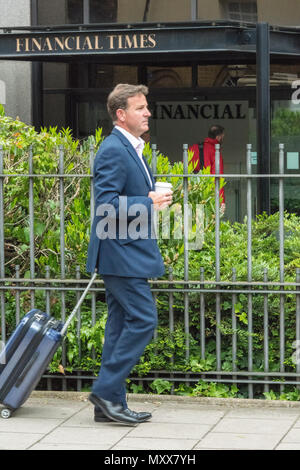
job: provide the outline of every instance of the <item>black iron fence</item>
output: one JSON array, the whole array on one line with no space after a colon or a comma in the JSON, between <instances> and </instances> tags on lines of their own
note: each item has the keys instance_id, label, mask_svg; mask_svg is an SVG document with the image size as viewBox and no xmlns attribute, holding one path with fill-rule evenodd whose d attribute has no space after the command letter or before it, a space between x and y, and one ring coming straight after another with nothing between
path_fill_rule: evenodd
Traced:
<instances>
[{"instance_id":1,"label":"black iron fence","mask_svg":"<svg viewBox=\"0 0 300 470\"><path fill-rule=\"evenodd\" d=\"M298 356L300 341L300 268L295 265L293 281L285 279L285 238L284 219L285 213L284 180L292 176L284 172L285 149L281 143L278 150L279 170L278 174L252 174L251 149L250 143L245 150L246 172L242 174L219 174L220 147L216 145L215 206L215 254L214 277L206 278L204 268L199 265L199 279L189 279L189 260L190 256L188 226L189 179L212 177L207 174L192 174L188 172L188 146L183 145L183 174L157 174L157 148L152 146L152 167L155 177L182 178L184 203L183 224L184 230L183 277L174 279L172 269L168 270L168 278L151 280L153 294L157 300L163 295L169 306L169 331L174 332L174 297L181 295L181 309L185 335L185 354L187 362L190 355L190 302L197 303L199 327L196 340L199 347L199 361L207 359L207 348L206 299L214 299L214 319L210 318L210 337L215 336L215 361L211 371L206 369L177 371L172 367L168 370L154 370L142 377L132 375L132 380L142 384L160 378L172 382L171 394L178 383L197 383L200 379L205 382L232 384L246 388L248 397L256 396L255 387L267 393L274 385L282 390L286 385L300 386L300 363ZM31 308L35 307L37 293L44 295L44 310L51 315L51 297L54 292L61 297L61 317L64 322L67 315L65 298L67 293L73 292L76 299L89 281L77 266L75 278L66 277L65 232L65 185L68 178L82 178L90 180L91 198L91 219L94 211L91 173L69 174L65 172L63 148L59 152L59 172L54 174L36 174L33 170L33 153L29 152L29 173L8 174L4 168L4 150L0 148L0 291L1 339L3 344L7 338L7 292L14 293L15 303L15 324L23 315L20 298L22 292L29 291ZM269 281L267 268L263 272L263 280L259 281L253 279L252 227L253 221L253 183L260 178L276 179L278 183L279 216L278 221L279 264L278 268L279 280ZM221 176L226 180L239 179L243 184L243 189L246 193L247 239L247 279L237 281L236 270L232 266L232 280L222 279L221 273L220 226L222 216L219 195ZM36 178L59 179L60 243L60 272L53 278L50 274L50 268L46 267L44 277L36 277L35 254L35 205L34 182ZM30 276L20 277L20 267L15 265L15 274L7 277L5 254L5 228L4 195L9 178L17 177L28 180L29 195L28 216L28 226L30 253ZM69 375L45 373L41 386L51 389L58 380L62 389L72 388L80 390L93 380L93 373L76 371ZM246 326L247 350L240 351L237 305L241 294L247 299ZM256 331L253 324L257 311L255 306L258 296L261 300L260 307L261 326L260 333L262 355L259 368L254 367L256 350L252 344ZM91 314L91 324L96 325L97 294L105 292L102 281L98 279L91 291L91 295L86 301ZM285 302L287 295L292 303L294 331L293 338L286 338L286 321ZM222 328L222 301L225 297L229 303L231 327L225 338ZM278 337L278 367L269 367L270 351L269 334ZM270 297L278 299L277 324L269 323L269 301ZM223 346L224 338L231 348L230 363L224 367ZM79 310L77 325L78 341L80 342L81 315ZM66 364L68 352L63 344L62 365ZM243 354L244 368L239 367L238 359ZM93 164L94 152L91 148L90 168ZM299 178L300 174L293 174L292 178ZM294 353L291 358L291 340Z\"/></svg>"}]
</instances>

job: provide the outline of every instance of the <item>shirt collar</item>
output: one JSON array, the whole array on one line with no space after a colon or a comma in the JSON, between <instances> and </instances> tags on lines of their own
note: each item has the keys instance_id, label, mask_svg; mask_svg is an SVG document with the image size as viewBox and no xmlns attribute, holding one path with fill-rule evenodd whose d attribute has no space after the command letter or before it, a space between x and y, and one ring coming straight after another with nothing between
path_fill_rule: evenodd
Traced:
<instances>
[{"instance_id":1,"label":"shirt collar","mask_svg":"<svg viewBox=\"0 0 300 470\"><path fill-rule=\"evenodd\" d=\"M114 127L123 134L129 141L136 150L139 145L143 146L142 147L142 151L146 142L140 137L138 138L133 135L129 132L123 128L117 125Z\"/></svg>"}]
</instances>

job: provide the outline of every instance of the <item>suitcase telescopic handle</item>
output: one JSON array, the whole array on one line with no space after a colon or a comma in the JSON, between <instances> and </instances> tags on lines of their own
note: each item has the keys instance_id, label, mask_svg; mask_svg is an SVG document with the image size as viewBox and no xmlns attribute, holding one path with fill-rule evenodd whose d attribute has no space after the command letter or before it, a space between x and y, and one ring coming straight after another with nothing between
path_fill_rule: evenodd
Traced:
<instances>
[{"instance_id":1,"label":"suitcase telescopic handle","mask_svg":"<svg viewBox=\"0 0 300 470\"><path fill-rule=\"evenodd\" d=\"M95 279L97 275L97 272L95 272L89 282L86 288L82 294L79 300L75 306L73 310L65 323L60 333L61 333L61 336L64 336L69 326L77 312L79 308L83 302L87 294Z\"/></svg>"}]
</instances>

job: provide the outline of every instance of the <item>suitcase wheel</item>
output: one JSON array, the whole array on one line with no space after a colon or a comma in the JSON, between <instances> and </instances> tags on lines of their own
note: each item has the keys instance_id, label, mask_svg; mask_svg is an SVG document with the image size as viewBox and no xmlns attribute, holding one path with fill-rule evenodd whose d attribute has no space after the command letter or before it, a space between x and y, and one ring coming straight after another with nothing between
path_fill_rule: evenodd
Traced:
<instances>
[{"instance_id":1,"label":"suitcase wheel","mask_svg":"<svg viewBox=\"0 0 300 470\"><path fill-rule=\"evenodd\" d=\"M3 419L7 419L10 418L10 417L12 413L12 411L10 409L6 408L5 408L1 410L1 416Z\"/></svg>"}]
</instances>

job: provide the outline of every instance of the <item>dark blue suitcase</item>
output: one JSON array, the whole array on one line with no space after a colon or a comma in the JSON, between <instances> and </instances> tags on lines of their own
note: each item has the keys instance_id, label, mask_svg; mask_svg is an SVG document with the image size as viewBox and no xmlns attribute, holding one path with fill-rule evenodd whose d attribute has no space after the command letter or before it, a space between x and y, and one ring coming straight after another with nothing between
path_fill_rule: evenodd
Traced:
<instances>
[{"instance_id":1,"label":"dark blue suitcase","mask_svg":"<svg viewBox=\"0 0 300 470\"><path fill-rule=\"evenodd\" d=\"M0 402L4 407L1 411L2 418L9 418L12 412L19 408L26 400L37 385L42 375L52 359L54 354L62 342L68 327L85 297L96 276L96 272L86 288L65 324L58 320L37 309L33 309L24 316L5 346L0 355Z\"/></svg>"},{"instance_id":2,"label":"dark blue suitcase","mask_svg":"<svg viewBox=\"0 0 300 470\"><path fill-rule=\"evenodd\" d=\"M55 352L61 344L62 338L60 332L63 326L61 322L55 320L39 310L34 309L27 313L17 327L0 356L1 369L0 382L0 402L6 407L1 410L1 415L4 419L10 417L11 413L22 405L36 386L52 358Z\"/></svg>"}]
</instances>

